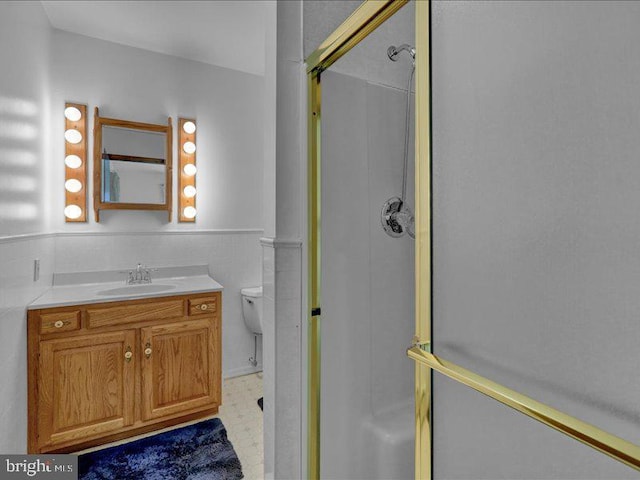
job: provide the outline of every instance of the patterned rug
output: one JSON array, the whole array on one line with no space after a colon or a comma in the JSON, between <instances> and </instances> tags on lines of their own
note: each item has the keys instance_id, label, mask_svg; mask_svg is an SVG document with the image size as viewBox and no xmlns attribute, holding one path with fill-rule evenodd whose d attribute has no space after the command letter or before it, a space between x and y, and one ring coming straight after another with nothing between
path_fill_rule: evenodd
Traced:
<instances>
[{"instance_id":1,"label":"patterned rug","mask_svg":"<svg viewBox=\"0 0 640 480\"><path fill-rule=\"evenodd\" d=\"M203 422L159 434L121 445L100 450L79 456L79 480L229 480L243 479L243 475L240 462L227 436L226 430L220 419L215 418Z\"/></svg>"}]
</instances>

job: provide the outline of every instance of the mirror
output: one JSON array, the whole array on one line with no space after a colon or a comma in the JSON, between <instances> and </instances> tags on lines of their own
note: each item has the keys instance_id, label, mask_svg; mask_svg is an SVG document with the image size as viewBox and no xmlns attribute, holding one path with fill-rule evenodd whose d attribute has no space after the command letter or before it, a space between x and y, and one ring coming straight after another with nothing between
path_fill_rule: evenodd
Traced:
<instances>
[{"instance_id":1,"label":"mirror","mask_svg":"<svg viewBox=\"0 0 640 480\"><path fill-rule=\"evenodd\" d=\"M94 127L94 209L98 223L100 210L126 209L131 210L167 210L171 220L172 136L171 117L166 125L149 124L101 117L96 107Z\"/></svg>"},{"instance_id":2,"label":"mirror","mask_svg":"<svg viewBox=\"0 0 640 480\"><path fill-rule=\"evenodd\" d=\"M166 180L166 142L163 133L127 129L118 127L104 126L102 142L102 202L123 203L163 204L166 200L165 184Z\"/></svg>"}]
</instances>

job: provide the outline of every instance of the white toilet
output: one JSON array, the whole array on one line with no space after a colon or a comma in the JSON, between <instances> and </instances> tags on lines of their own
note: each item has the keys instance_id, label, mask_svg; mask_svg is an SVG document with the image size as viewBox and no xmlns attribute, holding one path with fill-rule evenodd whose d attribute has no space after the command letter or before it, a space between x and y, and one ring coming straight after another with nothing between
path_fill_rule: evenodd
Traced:
<instances>
[{"instance_id":1,"label":"white toilet","mask_svg":"<svg viewBox=\"0 0 640 480\"><path fill-rule=\"evenodd\" d=\"M263 290L262 286L241 289L242 301L242 310L245 324L249 329L252 332L257 335L261 335L263 330L262 325L262 300Z\"/></svg>"},{"instance_id":2,"label":"white toilet","mask_svg":"<svg viewBox=\"0 0 640 480\"><path fill-rule=\"evenodd\" d=\"M258 366L257 355L257 337L262 335L263 328L262 321L262 299L263 289L261 285L260 287L251 287L241 289L242 303L242 310L245 324L254 335L254 356L249 358L249 363L254 367Z\"/></svg>"}]
</instances>

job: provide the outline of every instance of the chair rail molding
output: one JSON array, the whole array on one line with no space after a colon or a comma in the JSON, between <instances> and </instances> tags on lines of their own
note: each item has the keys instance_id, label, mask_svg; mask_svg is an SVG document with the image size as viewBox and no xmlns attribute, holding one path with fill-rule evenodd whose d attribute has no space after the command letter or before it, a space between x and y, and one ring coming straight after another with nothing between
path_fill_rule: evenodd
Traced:
<instances>
[{"instance_id":1,"label":"chair rail molding","mask_svg":"<svg viewBox=\"0 0 640 480\"><path fill-rule=\"evenodd\" d=\"M302 248L302 240L295 238L288 238L266 237L261 237L259 240L261 245L266 247L277 248Z\"/></svg>"}]
</instances>

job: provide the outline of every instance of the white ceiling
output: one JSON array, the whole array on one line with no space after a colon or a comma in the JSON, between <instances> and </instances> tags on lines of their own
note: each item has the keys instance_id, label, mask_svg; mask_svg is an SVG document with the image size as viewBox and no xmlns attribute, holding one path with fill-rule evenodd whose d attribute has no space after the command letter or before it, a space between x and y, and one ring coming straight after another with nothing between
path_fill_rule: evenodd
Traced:
<instances>
[{"instance_id":1,"label":"white ceiling","mask_svg":"<svg viewBox=\"0 0 640 480\"><path fill-rule=\"evenodd\" d=\"M259 75L264 75L265 53L264 45L266 9L264 0L249 0L167 1L163 0L125 1L77 0L53 1L42 0L42 4L53 27L57 29L153 51L177 56Z\"/></svg>"}]
</instances>

